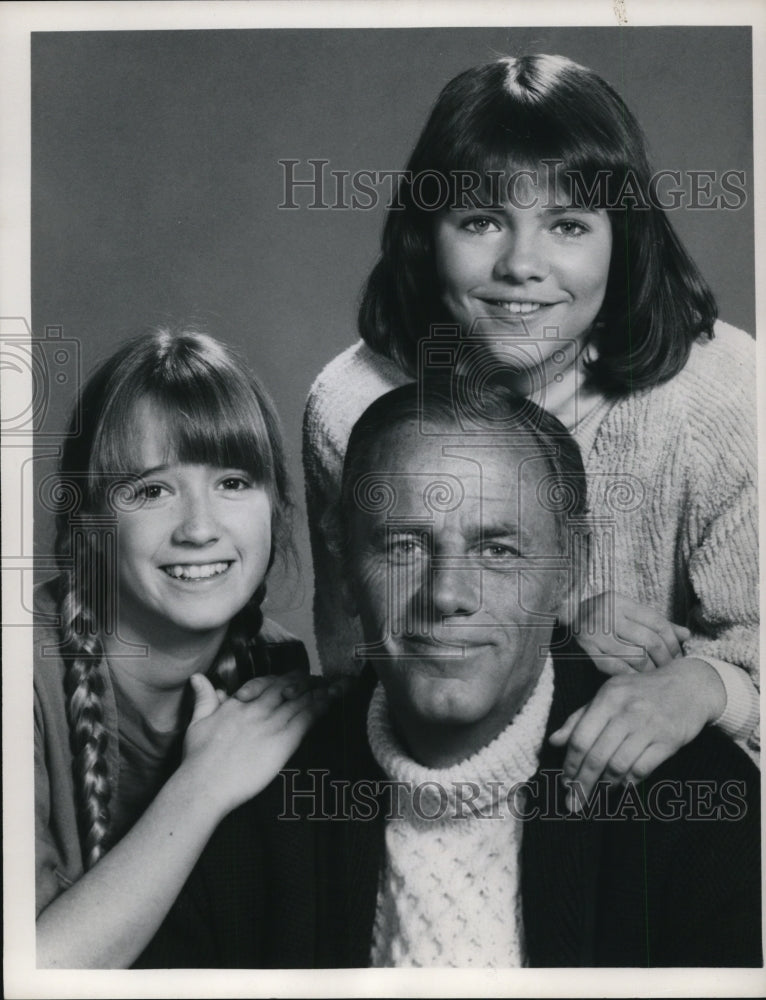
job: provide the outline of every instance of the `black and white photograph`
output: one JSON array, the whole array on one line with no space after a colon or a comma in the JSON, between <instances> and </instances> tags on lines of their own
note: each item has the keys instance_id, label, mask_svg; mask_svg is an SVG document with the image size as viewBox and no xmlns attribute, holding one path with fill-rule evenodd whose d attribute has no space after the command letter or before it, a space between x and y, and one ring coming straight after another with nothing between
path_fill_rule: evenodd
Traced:
<instances>
[{"instance_id":1,"label":"black and white photograph","mask_svg":"<svg viewBox=\"0 0 766 1000\"><path fill-rule=\"evenodd\" d=\"M0 4L0 318L3 526L4 985L7 997L382 996L758 996L764 994L760 741L759 445L765 438L757 273L762 273L764 7L681 2L529 3L224 3Z\"/></svg>"}]
</instances>

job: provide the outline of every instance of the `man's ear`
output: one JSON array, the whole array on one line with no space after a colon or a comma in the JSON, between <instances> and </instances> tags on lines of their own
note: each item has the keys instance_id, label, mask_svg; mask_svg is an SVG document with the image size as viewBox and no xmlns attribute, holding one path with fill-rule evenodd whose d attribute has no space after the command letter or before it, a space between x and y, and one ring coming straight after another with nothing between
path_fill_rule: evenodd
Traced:
<instances>
[{"instance_id":1,"label":"man's ear","mask_svg":"<svg viewBox=\"0 0 766 1000\"><path fill-rule=\"evenodd\" d=\"M337 506L330 506L321 519L321 530L324 536L327 549L335 564L339 569L338 575L339 579L341 604L348 617L357 617L359 613L347 547L348 543Z\"/></svg>"},{"instance_id":2,"label":"man's ear","mask_svg":"<svg viewBox=\"0 0 766 1000\"><path fill-rule=\"evenodd\" d=\"M559 593L557 605L555 610L559 623L563 625L571 624L576 621L580 603L582 599L582 586L583 582L570 568L562 573L562 578L558 587Z\"/></svg>"}]
</instances>

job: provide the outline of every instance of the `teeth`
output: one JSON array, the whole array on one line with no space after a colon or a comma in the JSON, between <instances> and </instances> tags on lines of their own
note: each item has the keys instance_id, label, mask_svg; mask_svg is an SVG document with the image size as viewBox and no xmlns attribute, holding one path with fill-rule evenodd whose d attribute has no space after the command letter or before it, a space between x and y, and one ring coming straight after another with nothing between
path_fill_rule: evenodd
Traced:
<instances>
[{"instance_id":1,"label":"teeth","mask_svg":"<svg viewBox=\"0 0 766 1000\"><path fill-rule=\"evenodd\" d=\"M181 564L163 567L164 571L170 576L177 579L191 580L204 579L219 575L226 571L229 566L229 562L216 562L218 563L196 564Z\"/></svg>"},{"instance_id":2,"label":"teeth","mask_svg":"<svg viewBox=\"0 0 766 1000\"><path fill-rule=\"evenodd\" d=\"M498 304L512 314L526 314L536 312L540 308L542 304L537 302L503 301L498 301Z\"/></svg>"}]
</instances>

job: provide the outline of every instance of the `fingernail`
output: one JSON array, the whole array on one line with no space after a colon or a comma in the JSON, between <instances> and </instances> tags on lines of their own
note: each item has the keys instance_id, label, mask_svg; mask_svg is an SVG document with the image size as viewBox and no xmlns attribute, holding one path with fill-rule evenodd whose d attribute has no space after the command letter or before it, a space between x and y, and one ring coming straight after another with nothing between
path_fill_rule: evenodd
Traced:
<instances>
[{"instance_id":1,"label":"fingernail","mask_svg":"<svg viewBox=\"0 0 766 1000\"><path fill-rule=\"evenodd\" d=\"M298 689L297 685L290 685L283 690L283 696L288 698L293 697L297 693Z\"/></svg>"}]
</instances>

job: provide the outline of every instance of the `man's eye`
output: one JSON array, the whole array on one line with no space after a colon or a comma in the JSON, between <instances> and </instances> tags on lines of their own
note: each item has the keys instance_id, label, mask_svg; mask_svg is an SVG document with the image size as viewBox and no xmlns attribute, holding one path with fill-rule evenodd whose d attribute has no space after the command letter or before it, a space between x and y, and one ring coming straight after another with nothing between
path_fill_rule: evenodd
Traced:
<instances>
[{"instance_id":1,"label":"man's eye","mask_svg":"<svg viewBox=\"0 0 766 1000\"><path fill-rule=\"evenodd\" d=\"M513 546L501 543L487 543L482 548L481 553L483 557L494 560L511 560L518 559L521 555L518 549Z\"/></svg>"},{"instance_id":2,"label":"man's eye","mask_svg":"<svg viewBox=\"0 0 766 1000\"><path fill-rule=\"evenodd\" d=\"M424 548L422 540L416 536L412 535L401 535L392 537L389 541L388 546L388 553L390 558L394 561L409 561L417 557L423 552Z\"/></svg>"},{"instance_id":3,"label":"man's eye","mask_svg":"<svg viewBox=\"0 0 766 1000\"><path fill-rule=\"evenodd\" d=\"M465 220L460 227L467 231L478 235L482 235L489 232L500 232L500 227L496 221L489 217L476 217Z\"/></svg>"}]
</instances>

